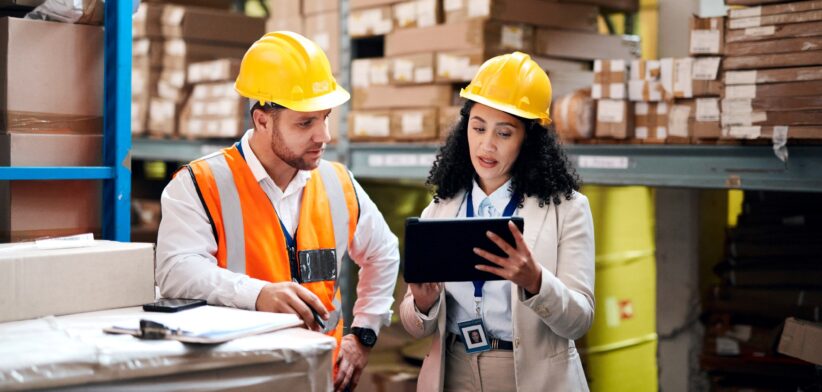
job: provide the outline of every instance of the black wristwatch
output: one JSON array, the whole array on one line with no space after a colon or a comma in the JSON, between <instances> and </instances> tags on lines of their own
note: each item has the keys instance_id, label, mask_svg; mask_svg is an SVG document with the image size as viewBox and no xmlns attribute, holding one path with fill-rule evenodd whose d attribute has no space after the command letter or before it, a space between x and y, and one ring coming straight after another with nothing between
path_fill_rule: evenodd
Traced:
<instances>
[{"instance_id":1,"label":"black wristwatch","mask_svg":"<svg viewBox=\"0 0 822 392\"><path fill-rule=\"evenodd\" d=\"M358 339L360 343L366 347L371 348L376 344L377 338L377 334L373 330L368 328L352 327L350 330L352 335L353 335Z\"/></svg>"}]
</instances>

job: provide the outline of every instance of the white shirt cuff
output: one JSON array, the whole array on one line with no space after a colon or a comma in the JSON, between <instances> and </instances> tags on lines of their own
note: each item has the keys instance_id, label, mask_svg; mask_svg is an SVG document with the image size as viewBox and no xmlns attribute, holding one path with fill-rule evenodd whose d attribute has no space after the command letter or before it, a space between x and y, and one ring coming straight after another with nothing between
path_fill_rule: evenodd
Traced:
<instances>
[{"instance_id":1,"label":"white shirt cuff","mask_svg":"<svg viewBox=\"0 0 822 392\"><path fill-rule=\"evenodd\" d=\"M355 315L351 325L353 327L367 328L372 330L379 335L380 330L383 325L388 325L390 322L391 312L385 315L361 314Z\"/></svg>"},{"instance_id":2,"label":"white shirt cuff","mask_svg":"<svg viewBox=\"0 0 822 392\"><path fill-rule=\"evenodd\" d=\"M256 302L263 287L269 283L260 279L248 278L241 282L237 290L238 292L238 298L235 304L236 307L248 310L256 310Z\"/></svg>"}]
</instances>

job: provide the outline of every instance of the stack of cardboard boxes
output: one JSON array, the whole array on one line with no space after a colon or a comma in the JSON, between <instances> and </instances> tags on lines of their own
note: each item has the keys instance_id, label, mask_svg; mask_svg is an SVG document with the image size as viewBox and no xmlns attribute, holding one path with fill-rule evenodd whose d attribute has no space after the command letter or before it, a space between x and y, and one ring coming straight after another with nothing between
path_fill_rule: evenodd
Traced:
<instances>
[{"instance_id":1,"label":"stack of cardboard boxes","mask_svg":"<svg viewBox=\"0 0 822 392\"><path fill-rule=\"evenodd\" d=\"M133 88L133 132L137 134L147 133L156 137L177 137L181 111L193 89L188 79L188 68L192 63L220 59L241 59L249 45L264 34L266 20L228 11L199 7L148 3L141 5L133 25L135 39Z\"/></svg>"},{"instance_id":2,"label":"stack of cardboard boxes","mask_svg":"<svg viewBox=\"0 0 822 392\"><path fill-rule=\"evenodd\" d=\"M234 90L234 82L239 71L240 60L234 59L222 59L205 62L193 63L188 68L188 82L192 87L191 93L180 114L179 131L180 136L188 139L207 138L237 138L241 137L250 124L249 113L249 102Z\"/></svg>"},{"instance_id":3,"label":"stack of cardboard boxes","mask_svg":"<svg viewBox=\"0 0 822 392\"><path fill-rule=\"evenodd\" d=\"M632 59L637 51L636 39L596 34L599 8L584 1L563 3L537 0L485 0L404 1L388 0L351 1L352 12L348 24L352 39L368 38L384 34L384 46L375 57L354 59L352 65L353 110L349 118L349 135L352 140L431 140L444 137L458 115L461 103L458 97L459 88L470 82L482 63L493 56L518 51L529 53L549 74L552 80L554 96L558 97L591 85L593 81L592 63L595 53L605 53L616 58Z\"/></svg>"},{"instance_id":4,"label":"stack of cardboard boxes","mask_svg":"<svg viewBox=\"0 0 822 392\"><path fill-rule=\"evenodd\" d=\"M98 166L102 164L103 66L103 29L99 26L79 25L4 17L0 19L0 55L3 64L0 68L0 151L0 166ZM97 181L0 181L0 242L19 241L35 238L101 231L101 183Z\"/></svg>"},{"instance_id":5,"label":"stack of cardboard boxes","mask_svg":"<svg viewBox=\"0 0 822 392\"><path fill-rule=\"evenodd\" d=\"M788 139L822 139L822 28L822 0L811 0L767 5L730 10L725 38L725 59L723 63L725 86L722 103L722 131L724 137L743 139L772 139L776 141Z\"/></svg>"}]
</instances>

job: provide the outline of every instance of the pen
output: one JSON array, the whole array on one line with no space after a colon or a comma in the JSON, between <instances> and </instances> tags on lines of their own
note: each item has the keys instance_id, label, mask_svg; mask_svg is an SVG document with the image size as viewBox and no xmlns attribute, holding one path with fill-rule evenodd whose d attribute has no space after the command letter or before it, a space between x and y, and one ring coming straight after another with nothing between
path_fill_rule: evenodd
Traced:
<instances>
[{"instance_id":1,"label":"pen","mask_svg":"<svg viewBox=\"0 0 822 392\"><path fill-rule=\"evenodd\" d=\"M313 315L315 322L324 330L326 327L325 323L323 321L316 310L313 308L309 306L310 309Z\"/></svg>"}]
</instances>

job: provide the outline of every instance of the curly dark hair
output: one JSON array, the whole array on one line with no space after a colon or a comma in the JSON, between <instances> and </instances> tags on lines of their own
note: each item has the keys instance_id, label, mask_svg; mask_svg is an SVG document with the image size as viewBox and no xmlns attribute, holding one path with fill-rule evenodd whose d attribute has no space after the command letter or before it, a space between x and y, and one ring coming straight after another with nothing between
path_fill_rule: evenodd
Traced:
<instances>
[{"instance_id":1,"label":"curly dark hair","mask_svg":"<svg viewBox=\"0 0 822 392\"><path fill-rule=\"evenodd\" d=\"M559 205L562 197L569 201L575 191L579 190L581 182L560 145L553 126L544 127L538 121L514 116L523 123L526 134L519 155L511 169L512 173L511 192L528 197L534 196L539 199L541 207L552 202ZM471 190L476 173L470 159L467 133L469 117L474 101L467 100L460 112L460 119L452 128L444 145L440 148L425 184L432 190L435 202L453 197L459 192Z\"/></svg>"}]
</instances>

